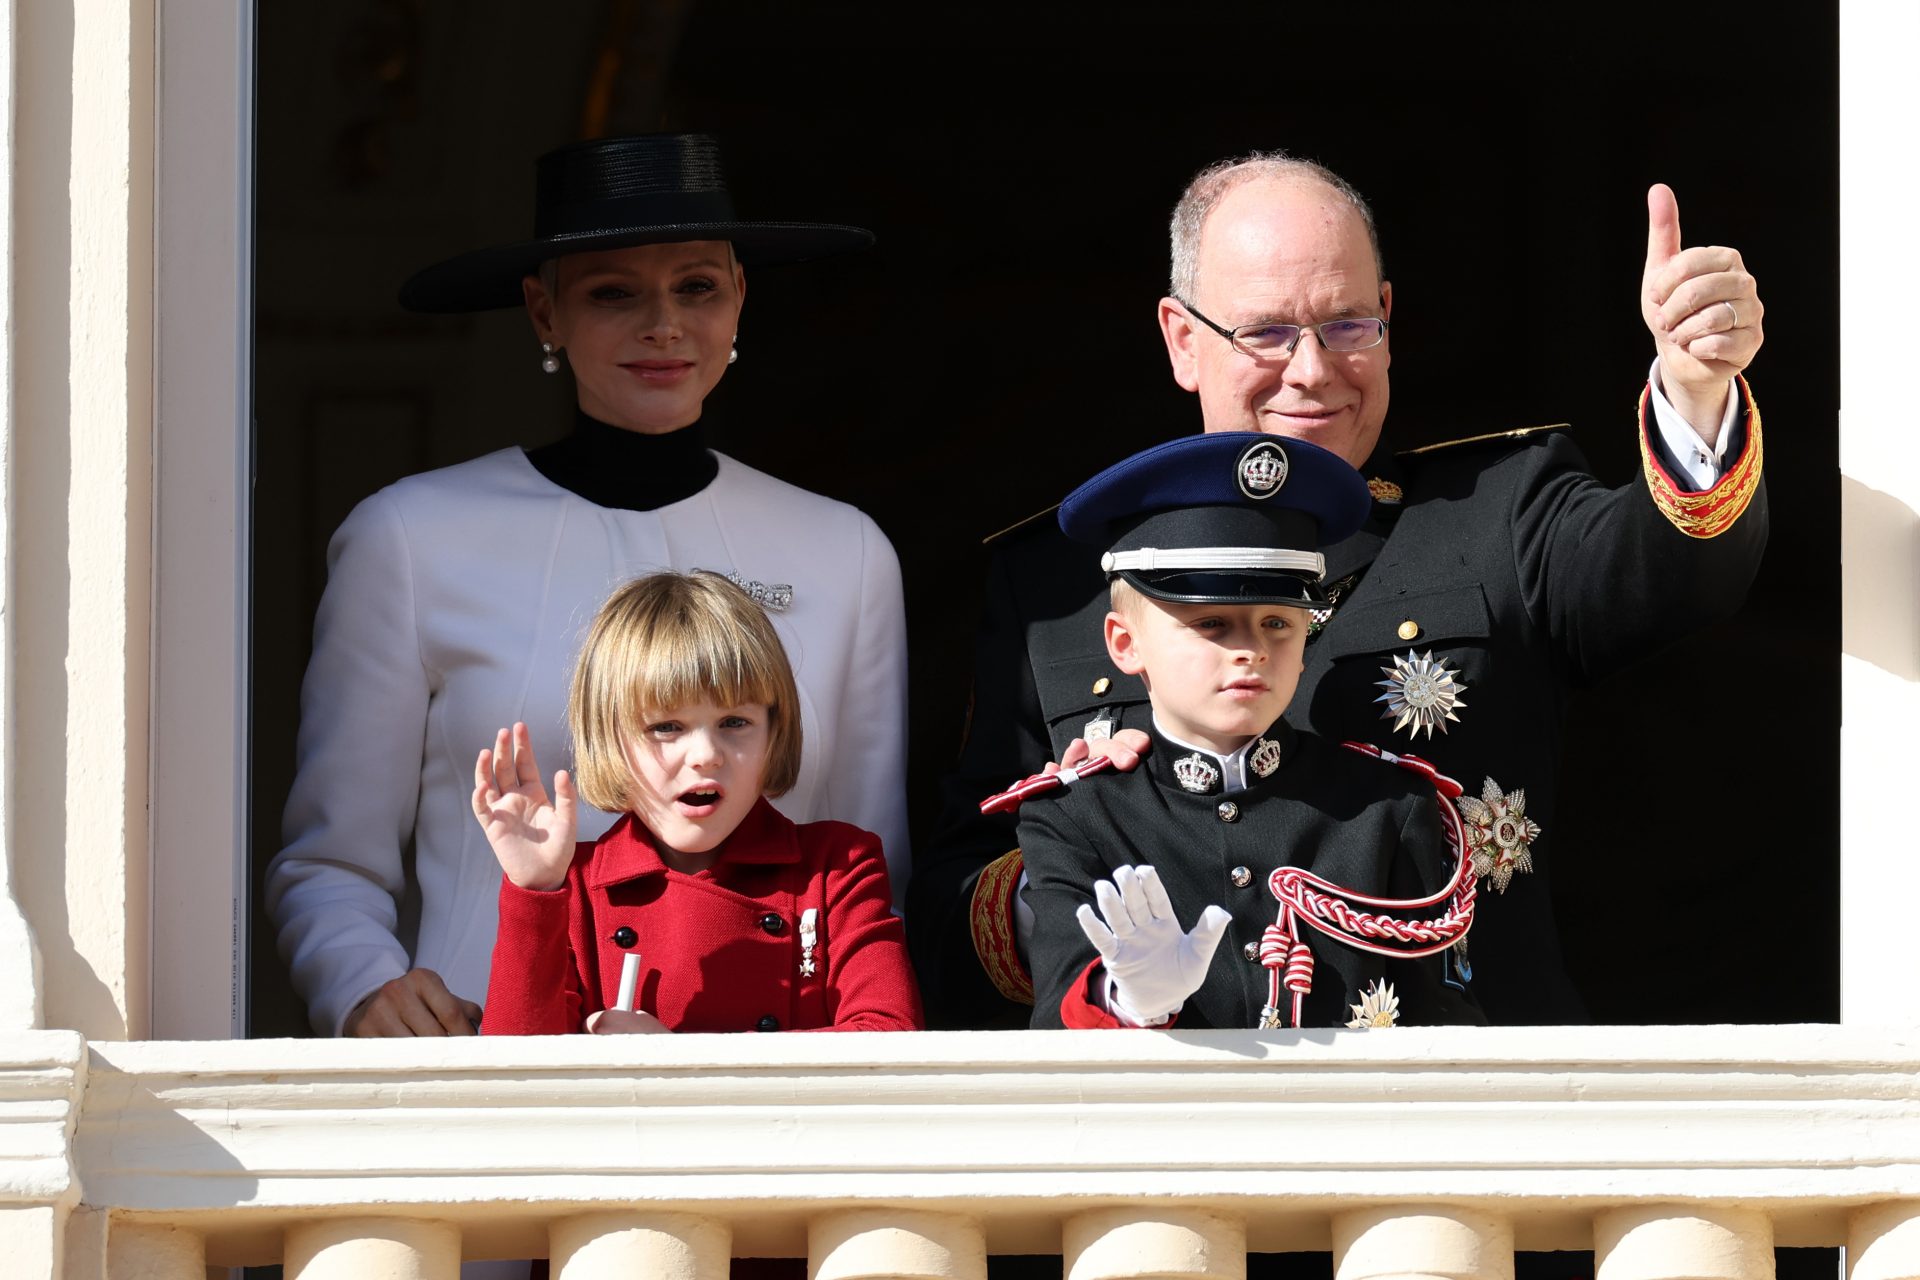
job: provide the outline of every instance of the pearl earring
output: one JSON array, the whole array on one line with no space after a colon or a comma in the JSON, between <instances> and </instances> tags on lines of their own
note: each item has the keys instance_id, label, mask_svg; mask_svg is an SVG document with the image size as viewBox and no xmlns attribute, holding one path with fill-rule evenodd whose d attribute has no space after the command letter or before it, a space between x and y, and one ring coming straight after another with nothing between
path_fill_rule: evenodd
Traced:
<instances>
[{"instance_id":1,"label":"pearl earring","mask_svg":"<svg viewBox=\"0 0 1920 1280\"><path fill-rule=\"evenodd\" d=\"M730 366L738 362L739 354L737 347L737 334L733 339L727 363Z\"/></svg>"},{"instance_id":2,"label":"pearl earring","mask_svg":"<svg viewBox=\"0 0 1920 1280\"><path fill-rule=\"evenodd\" d=\"M560 367L560 363L555 353L555 348L551 342L542 342L541 347L543 354L540 366L544 373L551 375L557 373Z\"/></svg>"}]
</instances>

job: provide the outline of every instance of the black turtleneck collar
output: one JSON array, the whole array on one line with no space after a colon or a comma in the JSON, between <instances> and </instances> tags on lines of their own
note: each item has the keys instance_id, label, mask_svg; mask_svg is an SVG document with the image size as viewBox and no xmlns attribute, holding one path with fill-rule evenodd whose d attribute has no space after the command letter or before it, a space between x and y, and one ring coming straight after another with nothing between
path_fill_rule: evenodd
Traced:
<instances>
[{"instance_id":1,"label":"black turtleneck collar","mask_svg":"<svg viewBox=\"0 0 1920 1280\"><path fill-rule=\"evenodd\" d=\"M700 422L669 433L654 435L613 427L576 410L575 432L558 442L527 451L530 463L549 481L600 507L648 512L685 499L703 490L716 476L719 462L706 448Z\"/></svg>"}]
</instances>

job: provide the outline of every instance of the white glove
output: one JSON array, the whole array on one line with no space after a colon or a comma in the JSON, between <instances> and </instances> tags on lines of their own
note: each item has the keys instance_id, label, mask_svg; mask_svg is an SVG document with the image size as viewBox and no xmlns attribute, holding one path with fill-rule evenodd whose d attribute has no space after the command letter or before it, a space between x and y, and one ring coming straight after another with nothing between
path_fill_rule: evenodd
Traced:
<instances>
[{"instance_id":1,"label":"white glove","mask_svg":"<svg viewBox=\"0 0 1920 1280\"><path fill-rule=\"evenodd\" d=\"M1165 1020L1200 988L1231 916L1217 904L1208 906L1190 934L1181 930L1168 896L1153 866L1118 866L1111 881L1096 881L1093 890L1104 924L1087 903L1079 906L1076 914L1081 927L1099 953L1112 986L1109 1011L1140 1026Z\"/></svg>"}]
</instances>

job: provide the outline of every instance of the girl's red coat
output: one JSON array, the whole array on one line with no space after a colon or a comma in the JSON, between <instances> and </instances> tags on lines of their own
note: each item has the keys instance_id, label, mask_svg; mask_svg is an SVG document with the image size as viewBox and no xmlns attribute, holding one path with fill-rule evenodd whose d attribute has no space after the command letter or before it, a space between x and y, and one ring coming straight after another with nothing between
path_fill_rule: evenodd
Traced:
<instances>
[{"instance_id":1,"label":"girl's red coat","mask_svg":"<svg viewBox=\"0 0 1920 1280\"><path fill-rule=\"evenodd\" d=\"M885 863L877 836L841 822L791 823L762 798L725 843L714 867L694 875L673 871L662 860L649 830L628 814L596 842L579 844L564 887L546 892L519 889L502 877L499 926L482 1029L485 1034L556 1034L583 1031L585 1017L614 1003L625 954L637 950L643 957L636 1005L682 1033L775 1030L908 1030L922 1027L922 1012L899 918L893 915ZM818 914L812 976L802 976L801 916L810 907Z\"/></svg>"}]
</instances>

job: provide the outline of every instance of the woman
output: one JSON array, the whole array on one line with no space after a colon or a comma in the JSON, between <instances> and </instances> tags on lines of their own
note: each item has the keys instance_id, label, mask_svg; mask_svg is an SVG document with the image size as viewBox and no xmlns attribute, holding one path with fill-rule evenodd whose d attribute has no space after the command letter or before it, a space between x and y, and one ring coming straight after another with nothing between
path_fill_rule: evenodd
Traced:
<instances>
[{"instance_id":1,"label":"woman","mask_svg":"<svg viewBox=\"0 0 1920 1280\"><path fill-rule=\"evenodd\" d=\"M704 448L698 424L703 402L733 361L747 266L812 258L868 245L871 234L849 226L741 221L734 215L713 141L688 134L600 140L554 151L538 161L534 239L455 258L421 271L401 288L403 306L436 313L526 305L540 350L529 361L551 375L570 367L579 400L574 434L530 453L516 448L406 479L361 502L335 535L303 693L297 774L284 817L285 846L269 866L266 895L281 947L317 1032L369 1036L471 1034L479 1017L495 933L499 870L468 809L472 760L500 723L526 722L541 754L571 765L565 726L566 676L583 629L614 586L647 571L707 569L732 576L768 609L797 675L806 743L798 781L778 807L795 822L838 818L882 836L897 901L909 869L901 763L905 756L905 637L898 564L887 538L855 508L798 489ZM411 876L419 891L418 936L410 947L399 923ZM579 837L598 838L615 816L584 809Z\"/></svg>"}]
</instances>

